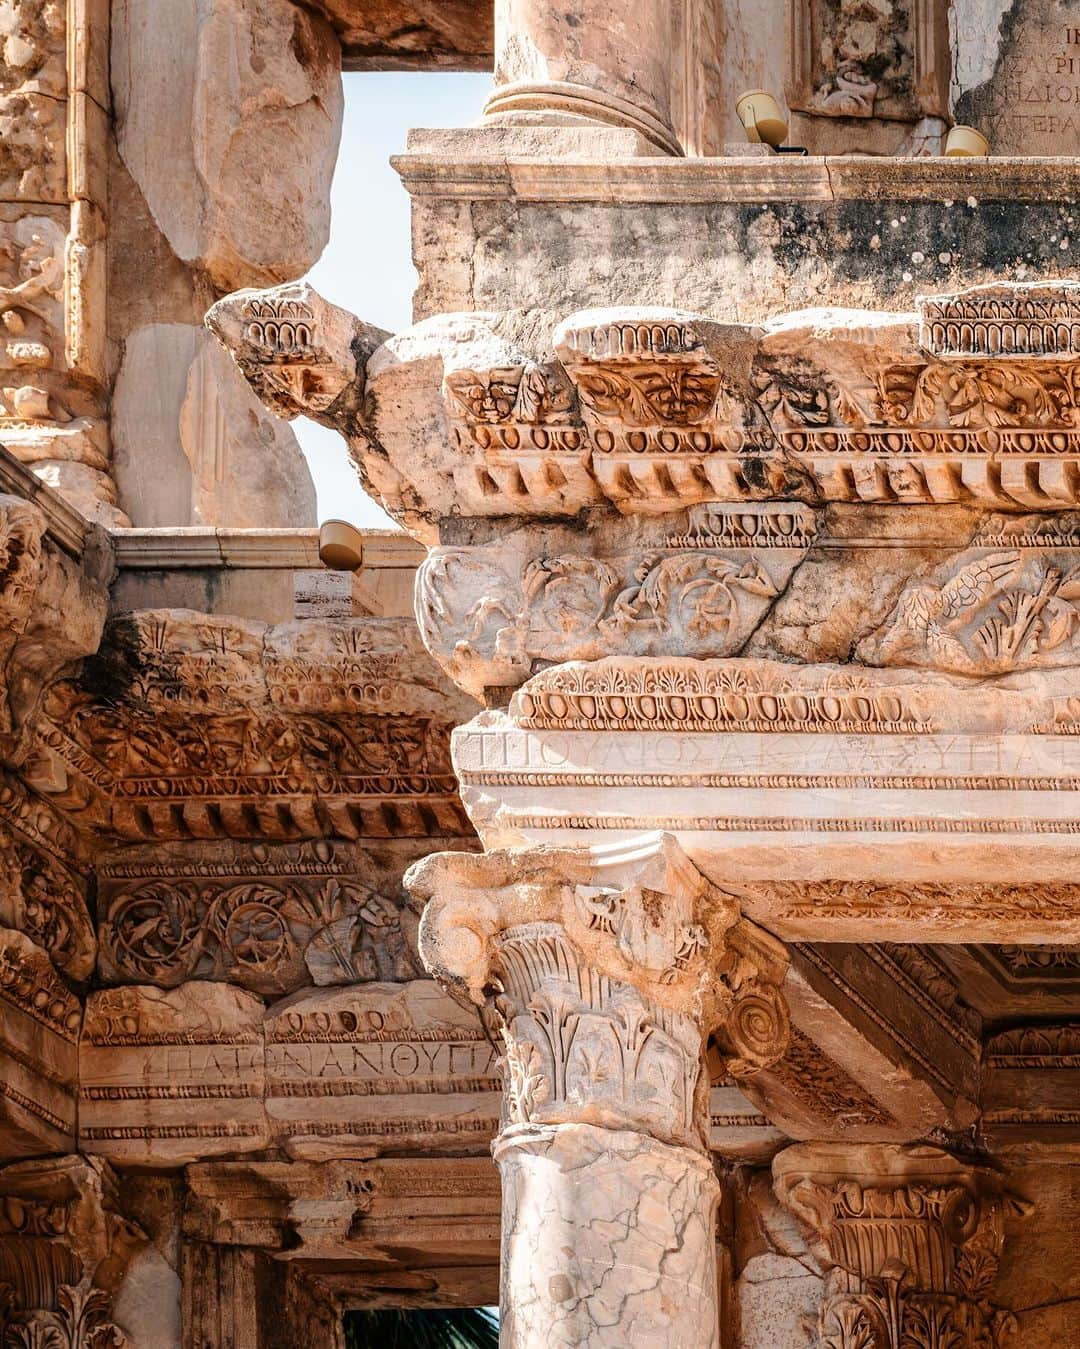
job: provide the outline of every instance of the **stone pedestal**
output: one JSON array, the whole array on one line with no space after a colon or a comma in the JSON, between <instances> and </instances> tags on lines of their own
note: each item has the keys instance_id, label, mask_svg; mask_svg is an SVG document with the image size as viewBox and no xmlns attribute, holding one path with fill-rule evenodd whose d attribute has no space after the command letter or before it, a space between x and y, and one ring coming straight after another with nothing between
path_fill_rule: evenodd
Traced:
<instances>
[{"instance_id":1,"label":"stone pedestal","mask_svg":"<svg viewBox=\"0 0 1080 1349\"><path fill-rule=\"evenodd\" d=\"M711 1037L733 1078L748 1076L778 1058L788 1045L787 1011L777 989L787 963L781 947L745 921L687 861L670 838L654 835L633 840L624 849L438 854L412 867L405 880L415 897L428 901L420 929L420 953L430 971L453 993L480 1006L489 1032L503 1044L503 1128L492 1149L503 1179L502 1344L512 1349L653 1344L713 1349L718 1345L715 1215L719 1189L707 1154L708 1078L703 1057Z\"/></svg>"},{"instance_id":2,"label":"stone pedestal","mask_svg":"<svg viewBox=\"0 0 1080 1349\"><path fill-rule=\"evenodd\" d=\"M682 151L671 125L672 43L674 31L670 6L662 0L635 0L631 5L614 0L593 0L585 7L556 6L548 0L497 0L495 11L496 46L495 87L485 106L485 116L504 122L550 125L600 122L637 131L661 154L681 155Z\"/></svg>"}]
</instances>

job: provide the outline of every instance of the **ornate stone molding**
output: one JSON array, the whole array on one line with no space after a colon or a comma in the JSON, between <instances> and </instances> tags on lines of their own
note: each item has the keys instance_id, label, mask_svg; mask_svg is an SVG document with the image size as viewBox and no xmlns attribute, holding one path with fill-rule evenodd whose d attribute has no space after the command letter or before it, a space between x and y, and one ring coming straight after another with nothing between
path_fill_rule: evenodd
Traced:
<instances>
[{"instance_id":1,"label":"ornate stone molding","mask_svg":"<svg viewBox=\"0 0 1080 1349\"><path fill-rule=\"evenodd\" d=\"M784 913L783 936L824 937L818 918L834 916L848 940L911 940L899 919L900 910L923 915L923 936L978 941L1067 941L1078 931L1053 857L1070 857L1077 829L1072 802L1080 787L1080 758L1074 753L1076 706L1066 671L1037 671L977 682L916 672L761 661L615 657L556 666L533 675L514 695L506 712L490 710L454 733L453 755L465 806L487 846L572 845L583 836L662 829L675 834L694 862L725 887L748 882L748 913L769 925ZM913 883L917 889L869 912L849 882L889 887L883 877ZM972 875L984 875L990 906L983 912L975 906ZM1026 906L1009 888L1020 883L1035 887ZM948 894L956 887L959 914L950 920ZM868 916L870 928L848 922L858 913Z\"/></svg>"},{"instance_id":2,"label":"ornate stone molding","mask_svg":"<svg viewBox=\"0 0 1080 1349\"><path fill-rule=\"evenodd\" d=\"M270 996L292 992L304 986L411 980L422 973L416 950L416 918L401 896L400 877L405 867L430 846L427 840L386 842L377 854L347 843L318 840L300 844L252 848L229 843L203 844L196 857L188 844L143 845L102 855L98 862L101 956L99 972L105 981L174 987L190 979L224 980Z\"/></svg>"},{"instance_id":3,"label":"ornate stone molding","mask_svg":"<svg viewBox=\"0 0 1080 1349\"><path fill-rule=\"evenodd\" d=\"M479 697L487 690L517 686L538 669L553 662L587 660L616 655L658 656L672 652L698 657L735 655L757 628L805 556L815 534L814 512L801 505L756 504L695 506L673 527L655 527L651 521L629 532L602 518L590 532L533 525L483 545L432 548L417 577L417 616L425 644L459 686Z\"/></svg>"},{"instance_id":4,"label":"ornate stone molding","mask_svg":"<svg viewBox=\"0 0 1080 1349\"><path fill-rule=\"evenodd\" d=\"M74 1149L79 1036L82 1017L82 1004L58 976L47 954L21 932L0 928L0 1161Z\"/></svg>"},{"instance_id":5,"label":"ornate stone molding","mask_svg":"<svg viewBox=\"0 0 1080 1349\"><path fill-rule=\"evenodd\" d=\"M428 979L301 992L266 1009L257 996L222 983L189 982L167 991L140 985L102 990L89 995L79 1058L79 1145L84 1151L125 1164L169 1167L213 1156L238 1155L277 1146L293 1157L320 1160L402 1150L475 1153L486 1149L498 1123L496 1054L475 1013L452 1001Z\"/></svg>"},{"instance_id":6,"label":"ornate stone molding","mask_svg":"<svg viewBox=\"0 0 1080 1349\"><path fill-rule=\"evenodd\" d=\"M706 1038L713 1034L725 1054L729 1074L748 1075L782 1056L788 1039L787 1013L777 988L786 964L782 947L750 924L692 867L671 840L658 835L615 849L434 855L410 869L405 883L426 906L420 929L420 953L430 971L460 997L483 1008L504 1042L506 1064L504 1122L507 1126L575 1122L637 1130L682 1146L703 1148L707 1077L700 1060Z\"/></svg>"},{"instance_id":7,"label":"ornate stone molding","mask_svg":"<svg viewBox=\"0 0 1080 1349\"><path fill-rule=\"evenodd\" d=\"M816 1240L816 1252L829 1272L817 1330L822 1349L859 1349L860 1345L890 1349L933 1349L946 1344L962 1349L981 1349L1005 1344L1016 1319L993 1306L991 1293L1006 1235L1006 1221L1030 1212L1030 1206L1007 1192L997 1174L930 1147L799 1145L781 1152L773 1162L774 1185L780 1201L808 1227Z\"/></svg>"},{"instance_id":8,"label":"ornate stone molding","mask_svg":"<svg viewBox=\"0 0 1080 1349\"><path fill-rule=\"evenodd\" d=\"M471 708L442 681L419 645L411 624L393 620L325 620L273 626L172 609L122 615L112 619L101 650L84 665L80 676L52 685L45 700L45 720L38 730L39 758L53 770L42 786L57 806L82 824L128 841L232 838L276 842L336 837L453 835L465 832L448 753L449 726Z\"/></svg>"},{"instance_id":9,"label":"ornate stone molding","mask_svg":"<svg viewBox=\"0 0 1080 1349\"><path fill-rule=\"evenodd\" d=\"M350 393L319 413L349 439L363 477L407 528L433 543L439 519L529 514L566 517L603 500L630 514L668 514L696 503L780 497L832 501L932 503L968 501L1008 507L1060 508L1080 501L1080 447L1071 335L1077 282L1002 285L923 299L917 312L807 311L774 319L762 328L659 307L584 311L566 318L553 335L558 362L507 337L514 320L487 313L448 315L426 320L365 356L376 336L366 329L358 366L338 355L333 388L350 379ZM254 304L283 307L290 297L275 291L239 294L218 303L209 321L266 398L265 371L289 367L291 387L322 389L325 344L313 341L309 355L284 354L244 317ZM334 310L327 333L356 322Z\"/></svg>"}]
</instances>

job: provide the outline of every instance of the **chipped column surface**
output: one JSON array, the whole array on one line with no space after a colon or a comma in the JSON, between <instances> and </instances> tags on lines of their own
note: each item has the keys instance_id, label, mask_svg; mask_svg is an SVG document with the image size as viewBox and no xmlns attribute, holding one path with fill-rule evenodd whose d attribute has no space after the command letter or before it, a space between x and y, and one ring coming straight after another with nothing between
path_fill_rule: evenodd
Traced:
<instances>
[{"instance_id":1,"label":"chipped column surface","mask_svg":"<svg viewBox=\"0 0 1080 1349\"><path fill-rule=\"evenodd\" d=\"M576 1124L544 1128L526 1126L505 1131L493 1149L503 1180L502 1261L505 1273L501 1317L501 1344L507 1349L619 1349L632 1345L664 1344L671 1349L714 1349L718 1344L716 1293L715 1212L720 1188L709 1161L689 1149L669 1147L641 1134Z\"/></svg>"},{"instance_id":2,"label":"chipped column surface","mask_svg":"<svg viewBox=\"0 0 1080 1349\"><path fill-rule=\"evenodd\" d=\"M781 947L717 896L669 838L653 834L610 849L434 855L410 868L405 884L425 904L418 948L429 971L458 999L480 1006L487 1026L503 1041L503 1126L493 1148L503 1184L502 1343L512 1349L669 1343L686 1349L718 1346L715 1218L719 1188L706 1152L708 1081L704 1058L710 1031L727 1073L737 1078L752 1074L784 1054L788 1040L787 1009L777 989L787 963Z\"/></svg>"}]
</instances>

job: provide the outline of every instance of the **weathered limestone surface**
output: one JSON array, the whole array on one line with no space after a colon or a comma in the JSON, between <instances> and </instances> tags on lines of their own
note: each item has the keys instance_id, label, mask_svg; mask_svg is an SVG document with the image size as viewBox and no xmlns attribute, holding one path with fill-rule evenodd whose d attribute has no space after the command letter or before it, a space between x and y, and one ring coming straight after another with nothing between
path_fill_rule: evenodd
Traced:
<instances>
[{"instance_id":1,"label":"weathered limestone surface","mask_svg":"<svg viewBox=\"0 0 1080 1349\"><path fill-rule=\"evenodd\" d=\"M541 151L505 151L486 158L466 144L456 156L445 142L395 159L414 206L414 258L421 280L413 301L416 320L451 311L531 310L552 326L576 308L657 303L733 321L761 321L786 310L827 304L847 308L911 309L919 294L958 290L984 282L1069 278L1075 274L1077 166L1066 141L1058 139L1052 163L1022 160L886 159L858 156L672 159L635 163L598 153L562 158Z\"/></svg>"},{"instance_id":2,"label":"weathered limestone surface","mask_svg":"<svg viewBox=\"0 0 1080 1349\"><path fill-rule=\"evenodd\" d=\"M261 0L254 5L232 0L200 0L196 3L125 0L112 14L112 73L119 152L177 257L206 271L218 289L285 280L307 270L325 245L329 226L329 185L338 145L342 105L339 44L326 21L283 0Z\"/></svg>"},{"instance_id":3,"label":"weathered limestone surface","mask_svg":"<svg viewBox=\"0 0 1080 1349\"><path fill-rule=\"evenodd\" d=\"M720 1340L708 1328L716 1321L714 1208L716 1181L709 1161L694 1152L667 1147L642 1134L575 1125L504 1134L493 1151L503 1177L503 1275L512 1295L504 1301L500 1335L506 1345L547 1345L578 1349L656 1342L684 1348L715 1349Z\"/></svg>"},{"instance_id":4,"label":"weathered limestone surface","mask_svg":"<svg viewBox=\"0 0 1080 1349\"><path fill-rule=\"evenodd\" d=\"M341 40L346 68L352 70L424 69L490 70L494 47L493 6L485 0L381 0L374 4L364 0L319 0L319 8L325 13Z\"/></svg>"},{"instance_id":5,"label":"weathered limestone surface","mask_svg":"<svg viewBox=\"0 0 1080 1349\"><path fill-rule=\"evenodd\" d=\"M151 527L225 524L233 528L312 526L316 517L314 486L293 431L267 412L237 376L235 368L202 328L180 324L154 324L129 333L114 392L112 425L117 483L133 526Z\"/></svg>"},{"instance_id":6,"label":"weathered limestone surface","mask_svg":"<svg viewBox=\"0 0 1080 1349\"><path fill-rule=\"evenodd\" d=\"M59 977L45 952L20 931L0 928L0 1065L3 1069L0 1096L0 1155L5 1160L73 1150L75 1141L78 1042L83 1011L80 1002Z\"/></svg>"},{"instance_id":7,"label":"weathered limestone surface","mask_svg":"<svg viewBox=\"0 0 1080 1349\"><path fill-rule=\"evenodd\" d=\"M407 885L426 902L419 945L426 965L456 996L480 1006L505 1043L504 1123L493 1150L503 1182L502 1334L510 1346L611 1345L660 1336L680 1345L719 1345L714 1229L718 1184L703 1154L707 1129L705 1043L712 1031L731 1075L750 1076L782 1057L788 1042L788 1013L777 988L785 963L779 946L718 897L669 839L655 836L624 850L491 852L483 857L433 856L410 870Z\"/></svg>"}]
</instances>

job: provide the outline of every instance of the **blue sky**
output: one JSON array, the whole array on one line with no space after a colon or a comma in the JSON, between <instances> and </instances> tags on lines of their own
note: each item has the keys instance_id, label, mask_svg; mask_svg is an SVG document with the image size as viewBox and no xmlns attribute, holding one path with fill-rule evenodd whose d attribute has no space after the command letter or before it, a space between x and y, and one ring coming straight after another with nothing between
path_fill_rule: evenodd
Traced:
<instances>
[{"instance_id":1,"label":"blue sky","mask_svg":"<svg viewBox=\"0 0 1080 1349\"><path fill-rule=\"evenodd\" d=\"M408 128L464 125L476 119L491 85L491 74L417 73L354 73L344 76L345 112L341 148L333 184L331 237L327 249L307 277L325 298L386 329L397 332L411 323L411 297L417 279L411 261L409 199L388 158L404 150ZM393 522L362 492L340 436L303 418L292 424L311 468L318 498L319 519L342 517L362 526L386 526Z\"/></svg>"}]
</instances>

